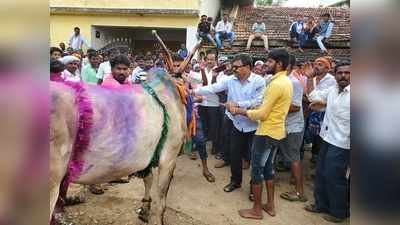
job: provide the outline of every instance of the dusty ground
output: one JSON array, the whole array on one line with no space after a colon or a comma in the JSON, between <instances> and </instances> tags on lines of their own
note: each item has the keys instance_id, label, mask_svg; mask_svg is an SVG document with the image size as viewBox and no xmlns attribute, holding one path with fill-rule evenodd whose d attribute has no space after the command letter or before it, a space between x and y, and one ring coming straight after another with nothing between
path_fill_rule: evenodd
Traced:
<instances>
[{"instance_id":1,"label":"dusty ground","mask_svg":"<svg viewBox=\"0 0 400 225\"><path fill-rule=\"evenodd\" d=\"M245 170L242 188L226 194L222 189L229 181L230 172L228 167L214 169L215 160L213 156L209 156L209 166L217 179L215 183L208 183L201 174L201 160L192 161L185 154L178 158L177 166L172 184L168 195L166 216L165 221L167 225L254 225L258 224L281 225L320 225L331 224L322 219L320 215L309 213L303 210L303 203L285 201L279 197L280 193L291 190L293 186L289 184L289 172L279 172L275 192L275 197L277 217L271 217L264 213L264 219L260 221L246 220L239 217L237 211L241 208L252 206L248 199L250 170ZM117 184L107 185L108 189L105 194L98 196L88 193L86 203L66 208L67 212L65 218L70 224L79 225L128 225L143 224L136 216L135 210L139 208L144 191L143 182L139 179L131 179L129 184ZM310 179L310 168L307 164L305 168L306 176L306 192L310 202L312 202L312 183ZM72 194L82 187L75 185L71 189ZM344 224L348 225L350 221L346 220Z\"/></svg>"}]
</instances>

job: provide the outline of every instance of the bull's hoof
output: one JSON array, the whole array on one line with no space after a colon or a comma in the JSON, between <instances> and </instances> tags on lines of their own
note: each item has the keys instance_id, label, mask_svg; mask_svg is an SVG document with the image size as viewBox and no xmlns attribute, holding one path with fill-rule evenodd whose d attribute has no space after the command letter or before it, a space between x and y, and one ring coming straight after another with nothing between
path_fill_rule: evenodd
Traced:
<instances>
[{"instance_id":1,"label":"bull's hoof","mask_svg":"<svg viewBox=\"0 0 400 225\"><path fill-rule=\"evenodd\" d=\"M90 185L89 187L89 191L93 194L99 195L104 194L104 189L100 186L102 185Z\"/></svg>"},{"instance_id":2,"label":"bull's hoof","mask_svg":"<svg viewBox=\"0 0 400 225\"><path fill-rule=\"evenodd\" d=\"M65 206L71 206L83 203L85 203L86 200L84 196L70 196L72 197L67 197L64 202Z\"/></svg>"},{"instance_id":3,"label":"bull's hoof","mask_svg":"<svg viewBox=\"0 0 400 225\"><path fill-rule=\"evenodd\" d=\"M138 214L138 218L142 221L146 223L150 222L149 221L149 210L145 209L145 207L141 206L143 207L141 207L135 212Z\"/></svg>"}]
</instances>

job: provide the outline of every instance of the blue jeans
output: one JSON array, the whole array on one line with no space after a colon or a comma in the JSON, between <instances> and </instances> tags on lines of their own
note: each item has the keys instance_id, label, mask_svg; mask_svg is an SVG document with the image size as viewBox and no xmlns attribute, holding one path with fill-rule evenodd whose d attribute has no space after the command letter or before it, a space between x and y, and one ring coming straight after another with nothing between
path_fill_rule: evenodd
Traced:
<instances>
[{"instance_id":1,"label":"blue jeans","mask_svg":"<svg viewBox=\"0 0 400 225\"><path fill-rule=\"evenodd\" d=\"M202 123L199 117L197 115L196 122L196 135L192 138L193 144L195 147L195 151L198 151L199 155L201 160L206 160L208 156L207 154L206 147L206 139L204 134L203 129Z\"/></svg>"},{"instance_id":2,"label":"blue jeans","mask_svg":"<svg viewBox=\"0 0 400 225\"><path fill-rule=\"evenodd\" d=\"M278 147L279 141L271 138L267 136L263 136L255 135L253 139L253 143L251 151L252 156L251 161L251 176L252 184L260 184L264 180L273 180L275 173L273 163L274 165L274 160Z\"/></svg>"},{"instance_id":3,"label":"blue jeans","mask_svg":"<svg viewBox=\"0 0 400 225\"><path fill-rule=\"evenodd\" d=\"M200 38L204 40L205 39L206 39L214 45L217 46L217 44L210 33L198 32L197 35L197 39L201 39Z\"/></svg>"},{"instance_id":4,"label":"blue jeans","mask_svg":"<svg viewBox=\"0 0 400 225\"><path fill-rule=\"evenodd\" d=\"M316 208L322 212L327 213L338 218L345 218L349 217L350 213L349 209L350 205L349 194L349 181L346 177L347 168L350 166L350 150L339 148L322 140L316 171L314 194Z\"/></svg>"},{"instance_id":5,"label":"blue jeans","mask_svg":"<svg viewBox=\"0 0 400 225\"><path fill-rule=\"evenodd\" d=\"M232 45L234 41L235 37L234 33L232 32L223 33L221 32L217 32L215 35L215 39L217 44L217 48L221 48L222 47L222 43L221 39L227 39L230 43Z\"/></svg>"}]
</instances>

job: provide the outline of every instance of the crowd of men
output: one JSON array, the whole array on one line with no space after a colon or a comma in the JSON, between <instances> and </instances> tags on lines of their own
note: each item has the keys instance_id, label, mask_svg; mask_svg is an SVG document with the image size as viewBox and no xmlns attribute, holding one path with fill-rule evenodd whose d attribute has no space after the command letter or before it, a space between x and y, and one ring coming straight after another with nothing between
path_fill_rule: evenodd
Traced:
<instances>
[{"instance_id":1,"label":"crowd of men","mask_svg":"<svg viewBox=\"0 0 400 225\"><path fill-rule=\"evenodd\" d=\"M304 52L303 48L313 42L317 43L322 53L328 53L325 43L330 39L334 25L334 23L330 14L326 13L320 16L321 20L318 23L313 16L308 16L305 21L301 14L296 16L296 20L290 25L289 30L290 37L292 41L297 43L299 51ZM229 43L228 48L231 48L235 39L235 34L232 30L232 24L230 21L228 14L224 14L222 20L218 22L214 28L211 18L206 15L202 15L197 30L197 38L205 40L216 46L217 49L221 50L225 49L221 41L226 39ZM251 33L247 41L246 50L250 50L251 45L254 39L262 39L264 43L265 52L269 52L269 45L267 31L267 26L263 21L263 15L258 15L255 22L252 26L250 31Z\"/></svg>"},{"instance_id":2,"label":"crowd of men","mask_svg":"<svg viewBox=\"0 0 400 225\"><path fill-rule=\"evenodd\" d=\"M295 190L279 194L281 198L290 201L308 202L304 189L303 162L304 149L310 144L312 145L312 163L316 164L316 171L314 181L314 194L315 204L306 205L305 210L315 213L324 213L323 219L333 222L340 222L349 216L350 138L350 63L337 61L331 57L323 56L313 61L299 62L284 49L269 50L266 59L254 62L249 54L238 54L232 59L218 56L218 51L208 50L204 57L191 60L184 73L171 75L176 79L184 81L189 92L193 96L197 122L196 133L192 140L193 148L191 158L196 159L198 153L202 161L204 178L210 182L215 182L215 177L207 166L206 142L211 140L212 146L211 153L218 160L214 168L230 167L231 178L222 191L231 192L242 186L242 170L251 167L251 191L248 197L254 202L252 208L238 211L241 217L262 220L264 211L271 216L275 216L274 183L276 159L281 158L279 164L290 169ZM84 40L76 37L80 32L76 28L69 44L71 47L66 50L64 45L50 48L50 80L59 82L68 81L107 86L133 85L146 81L146 76L153 69L163 69L165 65L163 55L157 52L142 54L111 52L107 54L99 54L96 50L90 49L84 55L81 50ZM210 34L211 24L206 16L202 16L198 34L198 38L206 38L219 48L223 48L221 38L233 41L232 25L228 22L228 16L224 15L224 19L215 26L215 38ZM177 66L190 54L183 44L172 57ZM265 25L260 25L261 21L259 16L253 30L255 34L248 40L258 37L268 40L265 36ZM303 42L302 32L297 32L302 19L298 16L298 21L292 25L293 37ZM331 21L323 19L328 25L319 26L319 34L326 28L329 34L332 28ZM267 190L267 203L262 205L263 180Z\"/></svg>"}]
</instances>

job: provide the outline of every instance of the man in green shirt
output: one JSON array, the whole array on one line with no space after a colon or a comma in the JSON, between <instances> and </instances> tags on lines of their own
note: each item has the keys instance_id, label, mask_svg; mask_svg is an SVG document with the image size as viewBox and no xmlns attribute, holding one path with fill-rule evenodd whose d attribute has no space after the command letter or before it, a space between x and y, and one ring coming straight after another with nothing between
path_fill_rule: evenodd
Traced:
<instances>
[{"instance_id":1,"label":"man in green shirt","mask_svg":"<svg viewBox=\"0 0 400 225\"><path fill-rule=\"evenodd\" d=\"M96 76L99 65L99 60L98 53L97 51L93 51L88 54L88 56L87 56L90 63L83 67L81 74L81 77L82 81L88 84L97 84L97 82L98 80Z\"/></svg>"}]
</instances>

